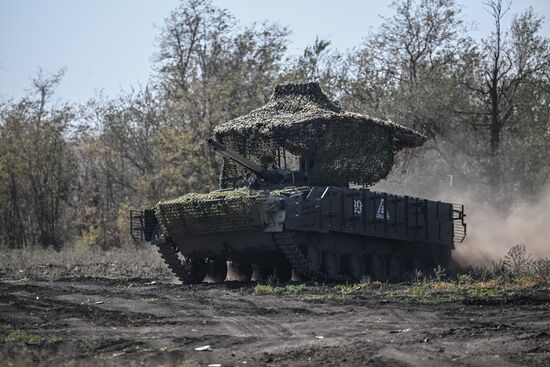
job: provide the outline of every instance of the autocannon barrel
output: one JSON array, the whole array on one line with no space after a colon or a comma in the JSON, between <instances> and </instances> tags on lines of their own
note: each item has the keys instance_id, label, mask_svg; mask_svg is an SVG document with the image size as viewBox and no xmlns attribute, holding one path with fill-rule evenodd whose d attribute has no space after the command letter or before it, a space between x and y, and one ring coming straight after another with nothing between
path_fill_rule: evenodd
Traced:
<instances>
[{"instance_id":1,"label":"autocannon barrel","mask_svg":"<svg viewBox=\"0 0 550 367\"><path fill-rule=\"evenodd\" d=\"M277 183L281 179L280 175L273 171L268 170L256 164L247 158L243 156L237 152L232 150L228 148L223 144L211 138L207 140L208 144L212 146L214 150L218 152L223 156L228 158L238 163L253 172L258 176L269 182L273 183Z\"/></svg>"}]
</instances>

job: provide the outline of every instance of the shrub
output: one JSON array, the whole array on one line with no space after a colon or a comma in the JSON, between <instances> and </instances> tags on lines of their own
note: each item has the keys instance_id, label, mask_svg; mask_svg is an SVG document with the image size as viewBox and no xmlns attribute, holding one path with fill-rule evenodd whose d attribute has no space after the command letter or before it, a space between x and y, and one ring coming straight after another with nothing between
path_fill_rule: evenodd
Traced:
<instances>
[{"instance_id":1,"label":"shrub","mask_svg":"<svg viewBox=\"0 0 550 367\"><path fill-rule=\"evenodd\" d=\"M532 262L528 253L525 245L521 244L517 244L511 248L505 256L503 262L504 268L511 276L515 276L524 274L529 273Z\"/></svg>"}]
</instances>

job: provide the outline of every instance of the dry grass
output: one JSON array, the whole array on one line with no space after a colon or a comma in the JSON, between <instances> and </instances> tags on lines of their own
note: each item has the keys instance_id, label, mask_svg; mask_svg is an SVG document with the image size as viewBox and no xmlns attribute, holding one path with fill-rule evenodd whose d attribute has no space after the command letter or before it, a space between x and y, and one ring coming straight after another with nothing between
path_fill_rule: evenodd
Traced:
<instances>
[{"instance_id":1,"label":"dry grass","mask_svg":"<svg viewBox=\"0 0 550 367\"><path fill-rule=\"evenodd\" d=\"M315 289L306 289L304 300L312 302L323 302L327 301L346 302L358 296L364 298L376 297L389 301L395 301L419 303L439 303L450 302L483 303L534 302L550 302L550 259L533 259L522 244L512 247L504 258L484 267L471 267L465 270L460 274L448 275L445 269L441 268L434 269L430 274L416 273L413 281L399 284L391 284L367 279L362 282L353 284L339 284L332 287Z\"/></svg>"},{"instance_id":2,"label":"dry grass","mask_svg":"<svg viewBox=\"0 0 550 367\"><path fill-rule=\"evenodd\" d=\"M518 244L512 247L507 253L503 259L493 262L486 266L472 266L463 271L474 279L482 281L487 280L511 281L520 278L531 278L536 277L548 280L550 279L550 259L546 258L534 259L527 251L525 245Z\"/></svg>"},{"instance_id":3,"label":"dry grass","mask_svg":"<svg viewBox=\"0 0 550 367\"><path fill-rule=\"evenodd\" d=\"M122 248L103 250L97 247L66 247L61 251L37 249L20 249L4 250L0 256L0 279L30 279L53 280L68 278L91 277L101 277L115 279L131 278L166 279L171 277L170 272L154 248L148 245L138 248Z\"/></svg>"},{"instance_id":4,"label":"dry grass","mask_svg":"<svg viewBox=\"0 0 550 367\"><path fill-rule=\"evenodd\" d=\"M366 280L360 283L346 284L339 284L332 286L309 287L302 288L302 300L310 302L348 302L354 299L381 299L389 302L393 301L409 303L432 304L451 302L480 303L512 303L519 300L523 302L545 303L550 302L550 279L531 274L509 279L475 280L469 275L465 274L458 277L441 280L426 277L412 282L396 284ZM263 290L264 285L259 285L255 288ZM261 294L266 294L266 292L255 292Z\"/></svg>"},{"instance_id":5,"label":"dry grass","mask_svg":"<svg viewBox=\"0 0 550 367\"><path fill-rule=\"evenodd\" d=\"M466 269L461 275L447 275L444 269L435 269L430 275L417 273L414 281L400 284L390 284L383 282L366 280L355 284L342 284L327 286L311 284L305 285L289 284L285 285L257 284L251 294L302 294L306 300L317 302L330 300L344 301L357 296L374 296L389 300L398 300L408 302L437 302L462 301L470 299L506 299L515 297L526 292L548 293L550 286L550 260L546 259L533 260L522 245L513 247L502 261L495 261L491 266ZM24 249L20 250L5 250L0 256L0 279L41 279L45 280L72 279L84 277L95 277L115 279L143 278L148 279L168 279L172 277L167 267L162 261L154 247L148 246L102 250L97 247L76 247L67 247L61 251Z\"/></svg>"}]
</instances>

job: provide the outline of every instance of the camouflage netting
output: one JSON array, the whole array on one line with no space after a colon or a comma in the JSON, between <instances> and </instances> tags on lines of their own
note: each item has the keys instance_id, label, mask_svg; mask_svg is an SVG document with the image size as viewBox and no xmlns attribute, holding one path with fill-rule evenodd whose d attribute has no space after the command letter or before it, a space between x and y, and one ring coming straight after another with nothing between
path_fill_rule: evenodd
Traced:
<instances>
[{"instance_id":1,"label":"camouflage netting","mask_svg":"<svg viewBox=\"0 0 550 367\"><path fill-rule=\"evenodd\" d=\"M209 234L213 233L259 229L263 229L266 224L263 215L267 211L272 199L295 194L302 189L294 187L289 187L279 190L255 190L244 188L226 191L216 191L205 194L199 194L191 193L172 200L159 202L156 208L156 214L161 224L163 232L168 234L177 243L190 235Z\"/></svg>"},{"instance_id":2,"label":"camouflage netting","mask_svg":"<svg viewBox=\"0 0 550 367\"><path fill-rule=\"evenodd\" d=\"M164 232L168 232L175 241L190 234L201 234L234 229L243 230L261 226L255 203L255 198L260 192L243 188L227 192L214 192L207 194L187 194L175 199L158 203L156 211Z\"/></svg>"},{"instance_id":3,"label":"camouflage netting","mask_svg":"<svg viewBox=\"0 0 550 367\"><path fill-rule=\"evenodd\" d=\"M313 159L315 163L310 173L311 184L346 184L350 182L371 185L388 176L393 165L395 152L403 148L415 147L423 144L426 138L416 131L394 123L354 113L344 112L323 93L318 83L277 85L268 104L247 114L220 125L214 130L216 139L257 163L272 168L278 167L285 151L294 155ZM232 161L225 159L221 180L222 187L231 187L237 179L253 175L248 171Z\"/></svg>"}]
</instances>

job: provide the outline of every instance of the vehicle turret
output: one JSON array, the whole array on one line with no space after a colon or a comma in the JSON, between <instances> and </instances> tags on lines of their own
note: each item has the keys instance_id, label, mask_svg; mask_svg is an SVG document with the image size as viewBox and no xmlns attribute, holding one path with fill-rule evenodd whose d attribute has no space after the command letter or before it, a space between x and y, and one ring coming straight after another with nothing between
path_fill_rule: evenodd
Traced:
<instances>
[{"instance_id":1,"label":"vehicle turret","mask_svg":"<svg viewBox=\"0 0 550 367\"><path fill-rule=\"evenodd\" d=\"M210 137L207 142L214 150L224 157L233 161L252 172L257 176L257 179L251 181L248 186L257 188L266 186L281 185L301 185L306 183L305 171L303 165L299 171L294 171L285 168L273 169L268 169L252 162L251 160L228 148L223 144Z\"/></svg>"},{"instance_id":2,"label":"vehicle turret","mask_svg":"<svg viewBox=\"0 0 550 367\"><path fill-rule=\"evenodd\" d=\"M289 160L300 161L300 165L307 176L309 185L335 185L347 187L351 183L361 184L370 186L387 177L393 167L395 154L402 149L411 148L422 145L427 138L421 133L395 123L368 116L342 110L338 104L330 100L317 83L277 85L267 104L247 114L221 124L215 128L214 133L216 140L249 159L272 169L283 168L296 168L287 166ZM231 160L225 159L221 177L221 188L237 187L249 173Z\"/></svg>"}]
</instances>

